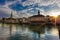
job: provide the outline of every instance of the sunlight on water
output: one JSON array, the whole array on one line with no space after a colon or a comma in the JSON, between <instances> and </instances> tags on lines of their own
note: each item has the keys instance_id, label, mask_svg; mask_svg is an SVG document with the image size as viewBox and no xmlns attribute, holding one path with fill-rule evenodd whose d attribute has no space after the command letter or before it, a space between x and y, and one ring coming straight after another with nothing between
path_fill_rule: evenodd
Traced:
<instances>
[{"instance_id":1,"label":"sunlight on water","mask_svg":"<svg viewBox=\"0 0 60 40\"><path fill-rule=\"evenodd\" d=\"M54 28L51 30L51 34L55 36L59 35L58 34L58 29Z\"/></svg>"}]
</instances>

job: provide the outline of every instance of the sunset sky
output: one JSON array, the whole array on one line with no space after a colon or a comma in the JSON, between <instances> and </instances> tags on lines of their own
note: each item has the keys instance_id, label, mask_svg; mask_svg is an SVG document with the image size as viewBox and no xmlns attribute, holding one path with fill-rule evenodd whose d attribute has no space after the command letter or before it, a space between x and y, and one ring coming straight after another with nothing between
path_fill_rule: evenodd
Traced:
<instances>
[{"instance_id":1,"label":"sunset sky","mask_svg":"<svg viewBox=\"0 0 60 40\"><path fill-rule=\"evenodd\" d=\"M13 14L13 17L17 18L18 16L18 18L23 17L28 17L34 15L36 15L39 9L41 12L41 14L46 15L50 15L54 16L56 13L56 15L60 15L60 0L0 0L0 18L5 17L9 17L11 13L12 10Z\"/></svg>"}]
</instances>

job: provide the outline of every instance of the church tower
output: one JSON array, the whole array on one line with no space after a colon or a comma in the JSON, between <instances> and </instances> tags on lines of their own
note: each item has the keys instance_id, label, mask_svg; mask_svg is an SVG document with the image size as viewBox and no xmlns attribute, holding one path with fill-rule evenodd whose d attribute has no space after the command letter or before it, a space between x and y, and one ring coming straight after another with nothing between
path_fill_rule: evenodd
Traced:
<instances>
[{"instance_id":1,"label":"church tower","mask_svg":"<svg viewBox=\"0 0 60 40\"><path fill-rule=\"evenodd\" d=\"M40 11L38 9L38 15L40 15Z\"/></svg>"},{"instance_id":2,"label":"church tower","mask_svg":"<svg viewBox=\"0 0 60 40\"><path fill-rule=\"evenodd\" d=\"M11 13L10 18L14 17L13 16L11 11Z\"/></svg>"}]
</instances>

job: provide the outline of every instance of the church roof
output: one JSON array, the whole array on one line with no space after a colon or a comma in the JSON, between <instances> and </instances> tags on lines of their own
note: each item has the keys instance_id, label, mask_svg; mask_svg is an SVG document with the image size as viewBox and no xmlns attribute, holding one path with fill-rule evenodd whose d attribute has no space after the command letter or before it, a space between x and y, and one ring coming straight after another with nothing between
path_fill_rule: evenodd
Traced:
<instances>
[{"instance_id":1,"label":"church roof","mask_svg":"<svg viewBox=\"0 0 60 40\"><path fill-rule=\"evenodd\" d=\"M43 15L41 15L39 9L38 11L38 15L34 15L29 18L34 17L46 17Z\"/></svg>"},{"instance_id":2,"label":"church roof","mask_svg":"<svg viewBox=\"0 0 60 40\"><path fill-rule=\"evenodd\" d=\"M34 17L46 17L43 15L34 15L29 18Z\"/></svg>"},{"instance_id":3,"label":"church roof","mask_svg":"<svg viewBox=\"0 0 60 40\"><path fill-rule=\"evenodd\" d=\"M34 17L44 17L44 15L34 15Z\"/></svg>"}]
</instances>

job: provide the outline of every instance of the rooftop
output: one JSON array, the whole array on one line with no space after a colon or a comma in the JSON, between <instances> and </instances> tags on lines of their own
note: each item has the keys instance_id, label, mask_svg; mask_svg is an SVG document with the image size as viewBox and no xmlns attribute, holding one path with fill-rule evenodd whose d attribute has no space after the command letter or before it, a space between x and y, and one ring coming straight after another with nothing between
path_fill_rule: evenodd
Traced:
<instances>
[{"instance_id":1,"label":"rooftop","mask_svg":"<svg viewBox=\"0 0 60 40\"><path fill-rule=\"evenodd\" d=\"M39 9L38 11L38 15L34 15L29 18L34 17L46 17L43 15L41 15Z\"/></svg>"}]
</instances>

